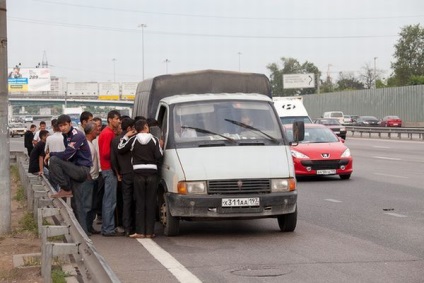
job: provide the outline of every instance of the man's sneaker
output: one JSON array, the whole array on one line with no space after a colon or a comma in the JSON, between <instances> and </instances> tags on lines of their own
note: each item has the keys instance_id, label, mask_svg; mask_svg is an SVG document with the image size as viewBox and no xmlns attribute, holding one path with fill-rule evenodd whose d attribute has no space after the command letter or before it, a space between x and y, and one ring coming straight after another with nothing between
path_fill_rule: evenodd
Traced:
<instances>
[{"instance_id":1,"label":"man's sneaker","mask_svg":"<svg viewBox=\"0 0 424 283\"><path fill-rule=\"evenodd\" d=\"M59 192L50 196L52 198L60 198L71 197L73 196L72 191L70 191L60 190Z\"/></svg>"},{"instance_id":2,"label":"man's sneaker","mask_svg":"<svg viewBox=\"0 0 424 283\"><path fill-rule=\"evenodd\" d=\"M110 233L102 233L103 236L108 237L124 236L125 235L124 233L112 232Z\"/></svg>"},{"instance_id":3,"label":"man's sneaker","mask_svg":"<svg viewBox=\"0 0 424 283\"><path fill-rule=\"evenodd\" d=\"M96 228L92 228L88 230L90 231L89 232L92 234L100 234L101 232L100 231L95 229Z\"/></svg>"},{"instance_id":4,"label":"man's sneaker","mask_svg":"<svg viewBox=\"0 0 424 283\"><path fill-rule=\"evenodd\" d=\"M119 227L116 227L115 231L118 233L124 233L125 231L125 229L121 226L117 226Z\"/></svg>"},{"instance_id":5,"label":"man's sneaker","mask_svg":"<svg viewBox=\"0 0 424 283\"><path fill-rule=\"evenodd\" d=\"M96 217L96 223L98 224L102 224L102 216L98 215Z\"/></svg>"}]
</instances>

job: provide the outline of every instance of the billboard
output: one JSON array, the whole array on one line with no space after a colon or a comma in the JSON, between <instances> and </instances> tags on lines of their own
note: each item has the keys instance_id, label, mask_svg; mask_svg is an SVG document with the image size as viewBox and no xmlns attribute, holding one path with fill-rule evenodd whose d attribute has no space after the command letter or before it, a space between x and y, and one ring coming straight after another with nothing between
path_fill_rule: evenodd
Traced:
<instances>
[{"instance_id":1,"label":"billboard","mask_svg":"<svg viewBox=\"0 0 424 283\"><path fill-rule=\"evenodd\" d=\"M99 83L99 99L102 100L119 100L119 92L120 86L119 88L119 83L115 83L108 82L104 83Z\"/></svg>"},{"instance_id":2,"label":"billboard","mask_svg":"<svg viewBox=\"0 0 424 283\"><path fill-rule=\"evenodd\" d=\"M122 88L122 94L121 99L124 100L134 100L138 82L124 82L121 84Z\"/></svg>"},{"instance_id":3,"label":"billboard","mask_svg":"<svg viewBox=\"0 0 424 283\"><path fill-rule=\"evenodd\" d=\"M284 74L283 77L283 88L286 89L307 88L315 88L315 76L312 72L307 74Z\"/></svg>"},{"instance_id":4,"label":"billboard","mask_svg":"<svg viewBox=\"0 0 424 283\"><path fill-rule=\"evenodd\" d=\"M51 89L50 70L46 68L22 68L17 67L13 68L8 68L8 92L29 92L50 91Z\"/></svg>"},{"instance_id":5,"label":"billboard","mask_svg":"<svg viewBox=\"0 0 424 283\"><path fill-rule=\"evenodd\" d=\"M70 96L78 96L93 97L97 97L98 95L98 84L94 82L78 82L74 83L67 83L67 95Z\"/></svg>"}]
</instances>

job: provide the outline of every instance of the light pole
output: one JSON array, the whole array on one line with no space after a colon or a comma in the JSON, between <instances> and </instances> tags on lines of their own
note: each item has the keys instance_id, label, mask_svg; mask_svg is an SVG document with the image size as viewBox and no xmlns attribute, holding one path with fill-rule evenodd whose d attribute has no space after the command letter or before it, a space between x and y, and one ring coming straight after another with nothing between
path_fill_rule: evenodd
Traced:
<instances>
[{"instance_id":1,"label":"light pole","mask_svg":"<svg viewBox=\"0 0 424 283\"><path fill-rule=\"evenodd\" d=\"M376 73L376 61L378 57L374 57L374 87L376 90L376 76L377 78Z\"/></svg>"},{"instance_id":2,"label":"light pole","mask_svg":"<svg viewBox=\"0 0 424 283\"><path fill-rule=\"evenodd\" d=\"M116 76L115 69L115 63L117 59L115 58L112 59L113 63L113 82L116 82L116 77L115 74Z\"/></svg>"},{"instance_id":3,"label":"light pole","mask_svg":"<svg viewBox=\"0 0 424 283\"><path fill-rule=\"evenodd\" d=\"M146 24L141 24L137 27L141 27L142 35L142 80L144 80L144 28L148 27L147 26Z\"/></svg>"},{"instance_id":4,"label":"light pole","mask_svg":"<svg viewBox=\"0 0 424 283\"><path fill-rule=\"evenodd\" d=\"M166 66L166 74L168 74L168 63L172 62L168 59L164 59L166 60L164 61Z\"/></svg>"},{"instance_id":5,"label":"light pole","mask_svg":"<svg viewBox=\"0 0 424 283\"><path fill-rule=\"evenodd\" d=\"M238 55L238 70L240 73L241 67L240 69L241 63L240 65L241 61L241 54L243 53L239 52L237 53Z\"/></svg>"}]
</instances>

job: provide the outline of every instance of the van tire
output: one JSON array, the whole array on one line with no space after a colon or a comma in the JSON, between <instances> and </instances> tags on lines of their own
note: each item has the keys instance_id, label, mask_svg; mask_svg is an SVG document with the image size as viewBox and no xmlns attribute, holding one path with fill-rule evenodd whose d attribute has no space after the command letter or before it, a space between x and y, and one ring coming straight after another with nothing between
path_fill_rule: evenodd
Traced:
<instances>
[{"instance_id":1,"label":"van tire","mask_svg":"<svg viewBox=\"0 0 424 283\"><path fill-rule=\"evenodd\" d=\"M175 217L172 216L168 208L168 200L167 202L164 192L162 195L162 200L163 200L160 204L160 221L162 224L164 228L164 235L167 236L177 236L179 233L179 219Z\"/></svg>"},{"instance_id":2,"label":"van tire","mask_svg":"<svg viewBox=\"0 0 424 283\"><path fill-rule=\"evenodd\" d=\"M295 212L289 214L281 215L277 217L278 221L279 229L280 227L281 232L292 232L295 230L297 222L297 206Z\"/></svg>"}]
</instances>

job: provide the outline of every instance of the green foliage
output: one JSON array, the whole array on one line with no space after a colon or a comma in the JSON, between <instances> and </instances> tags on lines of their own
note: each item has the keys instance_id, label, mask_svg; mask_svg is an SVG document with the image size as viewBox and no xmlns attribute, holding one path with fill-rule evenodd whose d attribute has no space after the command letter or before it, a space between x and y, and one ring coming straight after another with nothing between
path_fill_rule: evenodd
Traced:
<instances>
[{"instance_id":1,"label":"green foliage","mask_svg":"<svg viewBox=\"0 0 424 283\"><path fill-rule=\"evenodd\" d=\"M400 37L395 47L394 61L391 65L394 71L394 75L395 79L391 82L396 82L396 86L402 86L410 84L412 77L417 76L424 76L424 29L419 24L415 25L411 25L403 27L400 33ZM412 80L414 83L417 80Z\"/></svg>"},{"instance_id":2,"label":"green foliage","mask_svg":"<svg viewBox=\"0 0 424 283\"><path fill-rule=\"evenodd\" d=\"M55 283L66 283L66 278L68 274L63 271L59 268L53 268L52 271L51 275L52 277L52 282Z\"/></svg>"},{"instance_id":3,"label":"green foliage","mask_svg":"<svg viewBox=\"0 0 424 283\"><path fill-rule=\"evenodd\" d=\"M412 76L409 80L408 85L423 85L424 83L424 75L420 76Z\"/></svg>"},{"instance_id":4,"label":"green foliage","mask_svg":"<svg viewBox=\"0 0 424 283\"><path fill-rule=\"evenodd\" d=\"M283 89L283 74L300 74L309 73L320 74L319 69L312 63L307 61L301 64L294 58L281 57L282 68L279 67L278 63L272 63L267 66L268 70L271 72L270 76L270 80L272 91L272 96L289 96L298 95L311 94L316 92L316 88L294 89Z\"/></svg>"},{"instance_id":5,"label":"green foliage","mask_svg":"<svg viewBox=\"0 0 424 283\"><path fill-rule=\"evenodd\" d=\"M16 194L13 198L17 201L22 203L23 202L26 200L26 196L25 191L22 185L18 184ZM19 183L20 178L19 174L19 170L17 165L11 165L10 168L10 172L11 182L18 183Z\"/></svg>"},{"instance_id":6,"label":"green foliage","mask_svg":"<svg viewBox=\"0 0 424 283\"><path fill-rule=\"evenodd\" d=\"M31 212L27 212L19 221L19 223L21 226L21 230L30 232L35 235L39 234L38 233L38 225L33 216Z\"/></svg>"},{"instance_id":7,"label":"green foliage","mask_svg":"<svg viewBox=\"0 0 424 283\"><path fill-rule=\"evenodd\" d=\"M26 198L25 190L24 190L23 186L19 186L17 189L16 194L14 197L14 201L15 200L21 203L24 202L25 202Z\"/></svg>"},{"instance_id":8,"label":"green foliage","mask_svg":"<svg viewBox=\"0 0 424 283\"><path fill-rule=\"evenodd\" d=\"M364 89L364 84L357 78L351 73L346 73L340 72L338 81L336 82L337 88L336 86L336 91L355 90L359 90Z\"/></svg>"}]
</instances>

